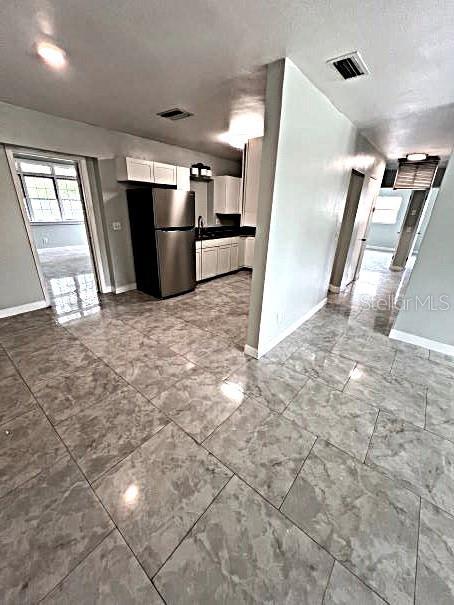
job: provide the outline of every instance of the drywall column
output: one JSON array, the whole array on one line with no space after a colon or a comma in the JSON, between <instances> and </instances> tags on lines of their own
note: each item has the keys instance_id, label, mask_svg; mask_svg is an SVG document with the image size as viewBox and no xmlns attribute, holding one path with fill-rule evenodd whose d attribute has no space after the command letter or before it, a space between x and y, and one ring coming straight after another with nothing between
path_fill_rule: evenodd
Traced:
<instances>
[{"instance_id":1,"label":"drywall column","mask_svg":"<svg viewBox=\"0 0 454 605\"><path fill-rule=\"evenodd\" d=\"M265 129L260 174L259 201L248 337L246 352L260 357L293 331L325 303L340 221L352 168L366 173L373 170L377 183L381 182L385 164L383 157L367 142L359 139L355 127L302 73L288 58L268 65L265 114Z\"/></svg>"},{"instance_id":2,"label":"drywall column","mask_svg":"<svg viewBox=\"0 0 454 605\"><path fill-rule=\"evenodd\" d=\"M454 259L454 247L452 241L454 230L454 163L451 157L433 209L405 295L405 302L400 311L390 337L427 347L434 350L454 354L454 279L453 275Z\"/></svg>"},{"instance_id":3,"label":"drywall column","mask_svg":"<svg viewBox=\"0 0 454 605\"><path fill-rule=\"evenodd\" d=\"M417 190L412 193L401 229L399 240L391 263L390 269L394 271L402 271L405 267L417 235L417 230L424 207L428 191L424 190Z\"/></svg>"},{"instance_id":4,"label":"drywall column","mask_svg":"<svg viewBox=\"0 0 454 605\"><path fill-rule=\"evenodd\" d=\"M0 145L0 316L47 306L46 304L36 268L19 203L9 167L4 146Z\"/></svg>"}]
</instances>

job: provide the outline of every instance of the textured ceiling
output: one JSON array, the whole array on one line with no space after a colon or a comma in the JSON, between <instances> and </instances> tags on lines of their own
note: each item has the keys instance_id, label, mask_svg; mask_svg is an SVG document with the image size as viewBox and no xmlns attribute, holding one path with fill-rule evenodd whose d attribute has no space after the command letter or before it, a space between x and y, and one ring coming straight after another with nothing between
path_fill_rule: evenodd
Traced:
<instances>
[{"instance_id":1,"label":"textured ceiling","mask_svg":"<svg viewBox=\"0 0 454 605\"><path fill-rule=\"evenodd\" d=\"M242 111L262 112L264 89L264 64L288 55L317 86L390 158L417 149L448 156L454 137L454 5L452 0L435 2L386 0L231 0L227 3L215 0L19 0L0 0L0 100L81 121L182 145L232 158L236 152L218 138L229 128L231 117ZM371 76L343 82L325 62L328 58L359 49L370 70ZM39 62L34 53L34 45L40 39L50 39L65 47L70 61L66 70L56 73ZM169 122L155 116L156 112L175 106L191 111L196 115L182 122Z\"/></svg>"}]
</instances>

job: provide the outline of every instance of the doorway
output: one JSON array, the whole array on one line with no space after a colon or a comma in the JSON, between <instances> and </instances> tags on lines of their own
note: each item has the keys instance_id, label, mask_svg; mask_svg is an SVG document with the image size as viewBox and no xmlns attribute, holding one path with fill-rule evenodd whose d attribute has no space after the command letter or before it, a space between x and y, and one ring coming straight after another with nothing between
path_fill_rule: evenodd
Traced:
<instances>
[{"instance_id":1,"label":"doorway","mask_svg":"<svg viewBox=\"0 0 454 605\"><path fill-rule=\"evenodd\" d=\"M23 212L46 299L54 309L60 321L66 321L88 313L99 306L98 292L99 288L91 236L87 218L87 211L81 179L79 162L70 158L55 157L14 152L12 160L23 202Z\"/></svg>"}]
</instances>

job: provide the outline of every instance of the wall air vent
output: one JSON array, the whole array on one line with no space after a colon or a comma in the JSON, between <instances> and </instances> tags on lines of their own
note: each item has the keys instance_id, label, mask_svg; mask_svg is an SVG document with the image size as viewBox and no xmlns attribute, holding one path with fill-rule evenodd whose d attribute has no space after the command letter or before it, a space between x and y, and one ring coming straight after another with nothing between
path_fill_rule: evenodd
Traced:
<instances>
[{"instance_id":1,"label":"wall air vent","mask_svg":"<svg viewBox=\"0 0 454 605\"><path fill-rule=\"evenodd\" d=\"M331 59L326 62L333 67L342 78L346 80L369 74L369 71L359 53L356 51Z\"/></svg>"},{"instance_id":2,"label":"wall air vent","mask_svg":"<svg viewBox=\"0 0 454 605\"><path fill-rule=\"evenodd\" d=\"M174 108L157 113L158 116L174 121L184 119L189 117L193 115L193 114L185 110L182 110L178 108Z\"/></svg>"},{"instance_id":3,"label":"wall air vent","mask_svg":"<svg viewBox=\"0 0 454 605\"><path fill-rule=\"evenodd\" d=\"M431 188L440 159L436 156L432 156L422 161L411 161L405 158L399 159L399 165L393 187L393 189L425 190Z\"/></svg>"}]
</instances>

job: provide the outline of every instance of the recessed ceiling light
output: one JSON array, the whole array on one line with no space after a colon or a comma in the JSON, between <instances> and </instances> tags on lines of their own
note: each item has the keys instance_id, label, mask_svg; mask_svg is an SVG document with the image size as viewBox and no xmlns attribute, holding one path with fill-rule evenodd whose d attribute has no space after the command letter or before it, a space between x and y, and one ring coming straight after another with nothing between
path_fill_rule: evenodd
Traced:
<instances>
[{"instance_id":1,"label":"recessed ceiling light","mask_svg":"<svg viewBox=\"0 0 454 605\"><path fill-rule=\"evenodd\" d=\"M51 43L47 42L42 42L37 44L37 52L38 56L44 60L48 65L56 69L62 68L66 63L66 54L64 50L57 46Z\"/></svg>"},{"instance_id":2,"label":"recessed ceiling light","mask_svg":"<svg viewBox=\"0 0 454 605\"><path fill-rule=\"evenodd\" d=\"M426 159L427 158L427 154L425 153L409 153L411 154L407 154L406 158L410 161L421 161Z\"/></svg>"}]
</instances>

